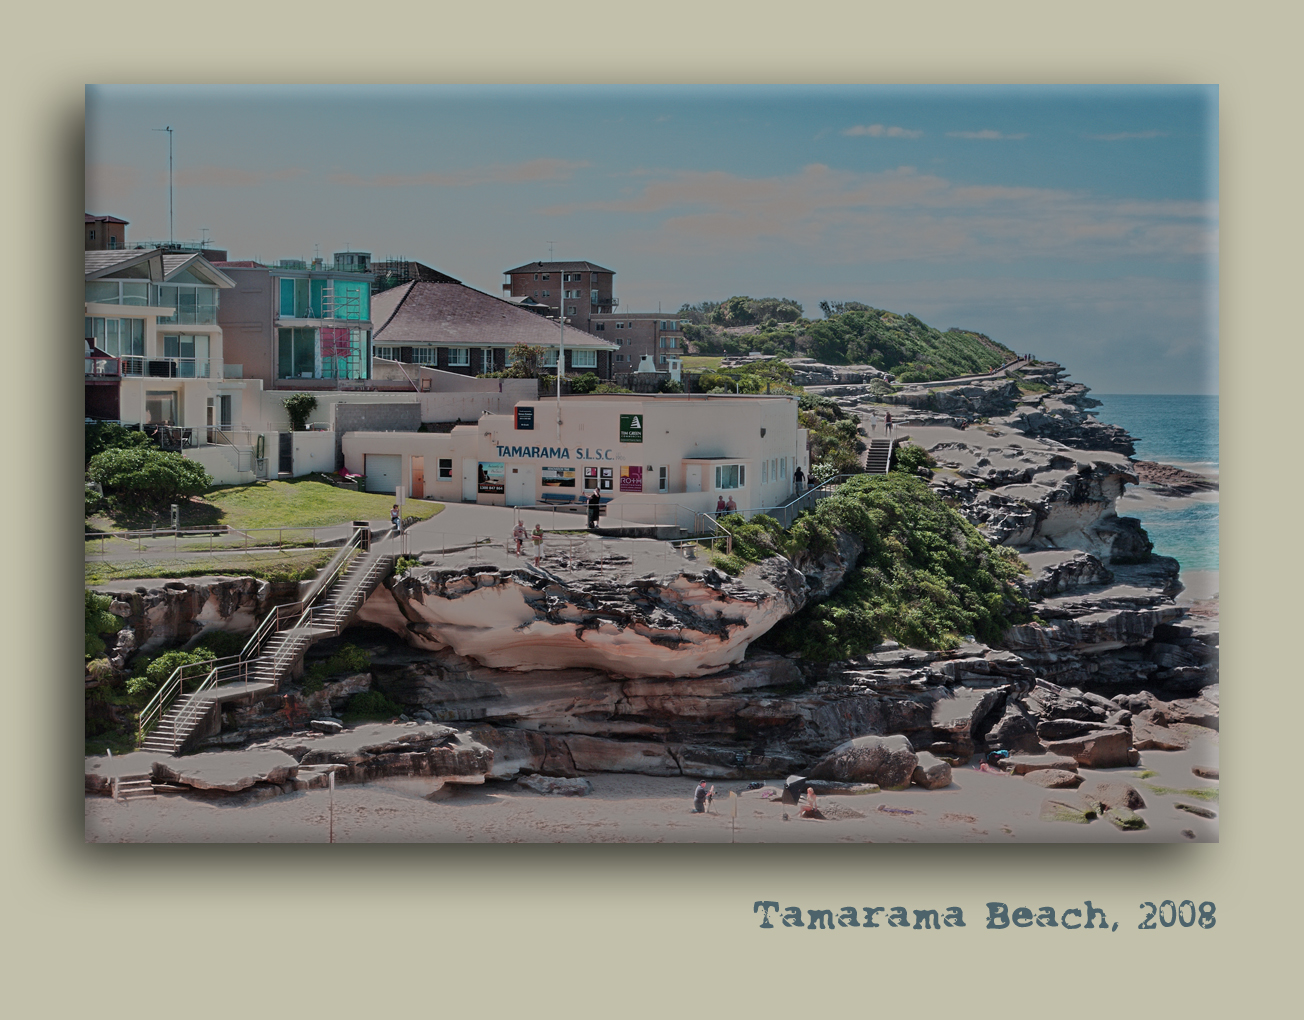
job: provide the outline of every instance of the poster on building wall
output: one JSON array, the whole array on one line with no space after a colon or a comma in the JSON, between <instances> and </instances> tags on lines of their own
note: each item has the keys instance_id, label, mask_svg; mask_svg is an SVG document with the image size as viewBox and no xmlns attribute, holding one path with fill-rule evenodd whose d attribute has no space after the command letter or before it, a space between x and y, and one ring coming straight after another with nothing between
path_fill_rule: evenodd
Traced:
<instances>
[{"instance_id":1,"label":"poster on building wall","mask_svg":"<svg viewBox=\"0 0 1304 1020\"><path fill-rule=\"evenodd\" d=\"M323 327L319 331L321 353L322 357L338 357L349 358L351 351L350 330L346 328L332 327Z\"/></svg>"},{"instance_id":2,"label":"poster on building wall","mask_svg":"<svg viewBox=\"0 0 1304 1020\"><path fill-rule=\"evenodd\" d=\"M576 487L576 469L572 467L557 467L541 466L541 479L543 487L551 487L572 488Z\"/></svg>"},{"instance_id":3,"label":"poster on building wall","mask_svg":"<svg viewBox=\"0 0 1304 1020\"><path fill-rule=\"evenodd\" d=\"M535 410L533 406L519 406L515 408L515 430L534 430L534 414Z\"/></svg>"},{"instance_id":4,"label":"poster on building wall","mask_svg":"<svg viewBox=\"0 0 1304 1020\"><path fill-rule=\"evenodd\" d=\"M620 467L620 492L642 492L642 477L643 467L639 464Z\"/></svg>"},{"instance_id":5,"label":"poster on building wall","mask_svg":"<svg viewBox=\"0 0 1304 1020\"><path fill-rule=\"evenodd\" d=\"M599 488L598 469L596 466L586 466L584 469L584 489L595 489Z\"/></svg>"},{"instance_id":6,"label":"poster on building wall","mask_svg":"<svg viewBox=\"0 0 1304 1020\"><path fill-rule=\"evenodd\" d=\"M619 443L642 443L643 433L643 420L642 415L634 414L620 414L619 419Z\"/></svg>"},{"instance_id":7,"label":"poster on building wall","mask_svg":"<svg viewBox=\"0 0 1304 1020\"><path fill-rule=\"evenodd\" d=\"M495 494L503 494L505 490L505 468L503 462L478 462L478 482L477 489L478 493Z\"/></svg>"},{"instance_id":8,"label":"poster on building wall","mask_svg":"<svg viewBox=\"0 0 1304 1020\"><path fill-rule=\"evenodd\" d=\"M612 490L614 486L614 469L609 467L601 467L600 472L601 490Z\"/></svg>"}]
</instances>

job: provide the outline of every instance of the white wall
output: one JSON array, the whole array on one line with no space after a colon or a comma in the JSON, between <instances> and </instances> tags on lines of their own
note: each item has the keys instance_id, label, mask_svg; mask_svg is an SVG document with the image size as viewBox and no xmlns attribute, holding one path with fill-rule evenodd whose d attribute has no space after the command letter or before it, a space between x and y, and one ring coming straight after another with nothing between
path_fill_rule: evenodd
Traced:
<instances>
[{"instance_id":1,"label":"white wall","mask_svg":"<svg viewBox=\"0 0 1304 1020\"><path fill-rule=\"evenodd\" d=\"M239 461L236 451L227 446L207 445L181 451L186 459L199 463L212 477L215 485L249 484L255 480L255 472L251 470L238 470ZM244 459L248 464L251 459L247 455Z\"/></svg>"},{"instance_id":2,"label":"white wall","mask_svg":"<svg viewBox=\"0 0 1304 1020\"><path fill-rule=\"evenodd\" d=\"M298 477L314 472L331 473L335 471L335 432L299 432L293 434L293 476Z\"/></svg>"}]
</instances>

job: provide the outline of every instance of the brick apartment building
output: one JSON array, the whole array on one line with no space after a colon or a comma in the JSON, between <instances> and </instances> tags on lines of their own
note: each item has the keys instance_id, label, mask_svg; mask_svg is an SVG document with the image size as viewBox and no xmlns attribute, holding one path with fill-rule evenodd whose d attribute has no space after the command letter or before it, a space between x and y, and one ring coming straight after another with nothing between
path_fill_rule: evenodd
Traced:
<instances>
[{"instance_id":1,"label":"brick apartment building","mask_svg":"<svg viewBox=\"0 0 1304 1020\"><path fill-rule=\"evenodd\" d=\"M616 345L611 357L613 375L636 371L643 356L649 356L658 371L666 371L670 359L684 355L684 339L678 320L657 312L616 312L620 302L613 295L614 271L586 261L540 261L519 266L504 273L510 280L502 285L505 296L546 306L551 316L563 309L569 325Z\"/></svg>"}]
</instances>

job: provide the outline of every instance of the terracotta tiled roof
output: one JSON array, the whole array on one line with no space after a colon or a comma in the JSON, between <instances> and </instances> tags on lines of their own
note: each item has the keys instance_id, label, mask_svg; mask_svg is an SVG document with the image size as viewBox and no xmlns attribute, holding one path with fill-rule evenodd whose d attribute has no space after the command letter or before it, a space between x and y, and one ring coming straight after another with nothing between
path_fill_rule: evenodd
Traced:
<instances>
[{"instance_id":1,"label":"terracotta tiled roof","mask_svg":"<svg viewBox=\"0 0 1304 1020\"><path fill-rule=\"evenodd\" d=\"M101 216L85 213L85 223L97 222L101 221L111 223L116 223L126 225L130 223L128 221L108 215Z\"/></svg>"},{"instance_id":2,"label":"terracotta tiled roof","mask_svg":"<svg viewBox=\"0 0 1304 1020\"><path fill-rule=\"evenodd\" d=\"M552 262L538 262L525 264L516 268L504 271L505 274L544 272L564 272L589 271L603 273L610 273L614 275L615 271L608 269L586 261L554 261Z\"/></svg>"},{"instance_id":3,"label":"terracotta tiled roof","mask_svg":"<svg viewBox=\"0 0 1304 1020\"><path fill-rule=\"evenodd\" d=\"M376 344L392 346L416 344L498 347L522 343L544 346L557 345L559 329L557 322L521 308L510 302L460 284L414 281L375 295L371 304L372 322L377 324L372 338ZM569 328L565 335L567 346L615 350L616 345L594 337L577 328Z\"/></svg>"}]
</instances>

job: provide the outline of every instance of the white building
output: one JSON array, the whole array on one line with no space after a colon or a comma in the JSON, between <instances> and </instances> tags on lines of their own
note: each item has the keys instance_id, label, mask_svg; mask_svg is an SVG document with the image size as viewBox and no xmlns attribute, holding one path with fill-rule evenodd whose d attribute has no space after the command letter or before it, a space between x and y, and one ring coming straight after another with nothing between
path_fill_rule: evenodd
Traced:
<instances>
[{"instance_id":1,"label":"white building","mask_svg":"<svg viewBox=\"0 0 1304 1020\"><path fill-rule=\"evenodd\" d=\"M714 511L719 497L732 498L741 511L782 505L792 499L794 467L809 473L806 430L799 427L795 395L649 395L624 397L575 396L556 401L520 401L510 414L484 414L475 425L458 426L448 433L351 432L342 438L346 469L367 476L367 491L394 492L401 485L410 496L495 505L532 506L583 500L595 490L612 503L608 516L659 524L678 506L696 512Z\"/></svg>"}]
</instances>

